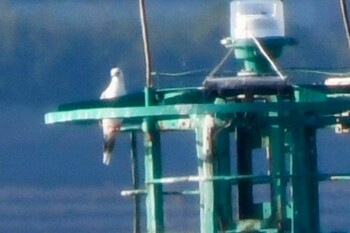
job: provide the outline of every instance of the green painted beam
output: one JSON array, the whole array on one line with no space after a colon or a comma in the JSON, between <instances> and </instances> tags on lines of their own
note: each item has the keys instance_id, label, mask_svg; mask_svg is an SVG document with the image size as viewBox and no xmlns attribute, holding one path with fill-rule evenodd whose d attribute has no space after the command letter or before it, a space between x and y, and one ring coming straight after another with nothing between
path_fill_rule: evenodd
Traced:
<instances>
[{"instance_id":1,"label":"green painted beam","mask_svg":"<svg viewBox=\"0 0 350 233\"><path fill-rule=\"evenodd\" d=\"M292 232L296 233L311 232L320 232L319 200L318 181L318 170L316 138L316 129L313 127L309 127L302 124L303 120L299 120L302 116L295 115L294 126L291 130L292 135L291 150L291 171L292 177L291 181L292 191L293 211L292 226Z\"/></svg>"},{"instance_id":2,"label":"green painted beam","mask_svg":"<svg viewBox=\"0 0 350 233\"><path fill-rule=\"evenodd\" d=\"M167 105L160 106L138 107L105 108L81 109L66 111L60 111L48 113L45 116L45 123L50 124L64 122L84 120L99 120L105 118L114 118L141 119L147 117L156 117L160 120L163 119L187 117L192 114L203 115L208 114L206 113L228 114L256 112L278 112L285 111L308 112L316 112L320 114L331 114L340 113L344 111L350 110L350 100L339 100L335 101L318 102L304 103L265 103L261 102L247 103L232 103L232 102L225 104L189 104Z\"/></svg>"},{"instance_id":3,"label":"green painted beam","mask_svg":"<svg viewBox=\"0 0 350 233\"><path fill-rule=\"evenodd\" d=\"M144 118L144 150L145 155L144 160L146 191L147 189L146 201L147 233L164 233L164 221L163 198L163 189L162 184L147 183L149 181L163 177L162 176L162 169L161 146L161 139L159 130L156 130L156 125L154 120L152 117ZM145 105L149 107L157 102L156 101L153 88L146 87L144 92L145 94Z\"/></svg>"},{"instance_id":4,"label":"green painted beam","mask_svg":"<svg viewBox=\"0 0 350 233\"><path fill-rule=\"evenodd\" d=\"M147 226L147 233L160 233L164 232L164 225L163 202L163 193L162 184L157 184L149 183L148 181L162 177L162 167L160 145L160 137L159 132L155 131L146 132L144 136L145 155L144 159L145 169L145 178L147 194L146 197Z\"/></svg>"},{"instance_id":5,"label":"green painted beam","mask_svg":"<svg viewBox=\"0 0 350 233\"><path fill-rule=\"evenodd\" d=\"M287 190L287 182L290 178L287 174L286 166L287 162L287 153L288 149L286 148L288 139L287 135L288 133L286 128L280 125L281 126L269 127L269 139L268 154L270 165L271 183L271 217L273 226L281 232L286 232L290 231L289 227L286 220L287 214L287 198L286 194Z\"/></svg>"},{"instance_id":6,"label":"green painted beam","mask_svg":"<svg viewBox=\"0 0 350 233\"><path fill-rule=\"evenodd\" d=\"M232 197L232 184L223 180L218 180L220 181L214 182L214 203L217 210L217 214L219 223L218 224L219 232L224 232L233 228ZM231 173L231 166L230 143L230 131L226 128L222 129L218 128L216 133L214 133L213 138L214 143L213 154L214 161L216 165L214 171L214 176L229 176Z\"/></svg>"},{"instance_id":7,"label":"green painted beam","mask_svg":"<svg viewBox=\"0 0 350 233\"><path fill-rule=\"evenodd\" d=\"M202 179L199 180L200 202L199 204L200 208L200 233L214 233L218 232L217 218L217 213L214 204L215 191L214 188L214 183L212 179L214 175L213 160L212 151L207 151L205 144L208 145L210 142L211 138L205 138L205 131L210 129L204 126L205 117L198 117L197 122L197 126L195 131L196 135L196 147L198 163L198 177Z\"/></svg>"}]
</instances>

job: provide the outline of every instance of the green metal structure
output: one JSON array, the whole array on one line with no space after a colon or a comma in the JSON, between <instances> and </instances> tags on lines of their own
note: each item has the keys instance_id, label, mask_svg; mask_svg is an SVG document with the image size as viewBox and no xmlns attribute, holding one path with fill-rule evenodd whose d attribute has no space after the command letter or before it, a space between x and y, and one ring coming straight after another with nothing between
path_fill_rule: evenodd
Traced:
<instances>
[{"instance_id":1,"label":"green metal structure","mask_svg":"<svg viewBox=\"0 0 350 233\"><path fill-rule=\"evenodd\" d=\"M220 77L208 77L201 87L169 89L156 89L148 87L142 92L123 96L114 101L92 101L61 105L56 111L45 114L45 124L72 122L96 121L106 118L123 118L122 132L142 132L144 136L144 171L145 183L140 187L124 192L125 195L145 196L147 227L147 233L173 232L165 225L163 205L163 185L181 182L198 182L198 187L200 222L197 232L206 233L229 232L312 233L320 232L319 196L318 183L325 180L348 179L347 174L318 174L316 135L318 128L335 127L339 133L348 131L350 124L349 112L350 108L350 85L298 85L276 76L270 65L256 47L253 40L235 42L228 46L240 54L238 58L244 60L244 71L255 72L254 76ZM162 153L160 149L160 142L163 132L184 131L194 131L195 135L192 142L196 145L198 168L192 176L164 177L162 167ZM268 165L265 175L255 175L253 164L253 153L256 148L266 150ZM273 37L259 40L270 53L279 56L284 45L289 44L290 39ZM264 184L268 187L269 200L261 203L256 202L254 186ZM231 168L232 160L236 160L236 169ZM233 191L237 191L237 199L233 200ZM233 206L237 207L234 213Z\"/></svg>"},{"instance_id":2,"label":"green metal structure","mask_svg":"<svg viewBox=\"0 0 350 233\"><path fill-rule=\"evenodd\" d=\"M189 182L199 182L201 233L220 232L252 232L245 229L251 227L259 232L319 232L318 189L318 181L323 180L342 179L348 176L340 174L318 174L317 165L316 130L320 128L336 126L346 130L350 120L346 113L350 108L350 99L332 96L347 95L350 91L350 87L300 86L287 85L282 88L242 88L220 92L213 92L203 88L171 90L158 90L153 92L156 104L152 106L143 106L143 95L125 96L114 102L87 102L61 106L58 111L46 114L45 118L46 124L75 121L88 121L114 117L123 118L126 126L122 131L143 131L145 136L145 179L144 190L134 190L129 193L135 195L146 194L148 232L164 232L162 188L162 183ZM196 135L195 139L198 162L198 174L190 177L162 177L160 141L162 131L193 130ZM270 164L265 176L254 176L252 168L252 151L256 148L266 148ZM267 203L254 203L253 189L254 185L263 183L270 184L271 200ZM232 189L234 185L237 189L238 220L233 221L232 204ZM235 133L237 151L230 155L230 133ZM233 158L237 160L237 174L231 174L230 162ZM292 194L286 195L290 187ZM207 124L208 118L213 124Z\"/></svg>"}]
</instances>

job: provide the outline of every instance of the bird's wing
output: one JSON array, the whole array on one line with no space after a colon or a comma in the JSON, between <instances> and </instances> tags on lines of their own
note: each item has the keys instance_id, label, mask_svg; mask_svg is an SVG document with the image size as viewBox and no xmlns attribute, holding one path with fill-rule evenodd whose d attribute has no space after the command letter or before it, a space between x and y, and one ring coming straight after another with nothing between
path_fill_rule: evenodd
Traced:
<instances>
[{"instance_id":1,"label":"bird's wing","mask_svg":"<svg viewBox=\"0 0 350 233\"><path fill-rule=\"evenodd\" d=\"M100 99L105 99L106 97L106 93L107 89L103 91L100 97Z\"/></svg>"},{"instance_id":2,"label":"bird's wing","mask_svg":"<svg viewBox=\"0 0 350 233\"><path fill-rule=\"evenodd\" d=\"M121 96L126 94L126 90L124 84L125 83L123 83L120 88L119 91L118 96Z\"/></svg>"},{"instance_id":3,"label":"bird's wing","mask_svg":"<svg viewBox=\"0 0 350 233\"><path fill-rule=\"evenodd\" d=\"M100 99L104 99L104 92L100 95Z\"/></svg>"},{"instance_id":4,"label":"bird's wing","mask_svg":"<svg viewBox=\"0 0 350 233\"><path fill-rule=\"evenodd\" d=\"M122 122L117 119L103 119L102 121L103 135L104 139L103 150L103 164L108 165L109 165L112 156L112 152L115 144L115 139L120 127L121 123Z\"/></svg>"}]
</instances>

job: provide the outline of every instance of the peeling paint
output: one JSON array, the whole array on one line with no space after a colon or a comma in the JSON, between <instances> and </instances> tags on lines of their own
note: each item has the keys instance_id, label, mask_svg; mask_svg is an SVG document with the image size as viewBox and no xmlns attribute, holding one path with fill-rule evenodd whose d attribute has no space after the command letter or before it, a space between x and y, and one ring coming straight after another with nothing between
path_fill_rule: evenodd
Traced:
<instances>
[{"instance_id":1,"label":"peeling paint","mask_svg":"<svg viewBox=\"0 0 350 233\"><path fill-rule=\"evenodd\" d=\"M175 105L175 109L180 115L185 114L189 112L190 112L190 111L192 107L192 105Z\"/></svg>"}]
</instances>

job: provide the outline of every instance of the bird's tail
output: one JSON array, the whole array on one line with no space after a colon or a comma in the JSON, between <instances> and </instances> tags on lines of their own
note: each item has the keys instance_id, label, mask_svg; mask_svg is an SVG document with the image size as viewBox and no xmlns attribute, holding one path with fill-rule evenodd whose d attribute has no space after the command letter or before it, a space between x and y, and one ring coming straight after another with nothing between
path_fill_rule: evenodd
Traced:
<instances>
[{"instance_id":1,"label":"bird's tail","mask_svg":"<svg viewBox=\"0 0 350 233\"><path fill-rule=\"evenodd\" d=\"M111 158L112 154L109 152L104 151L103 156L103 164L107 165L107 167L110 163Z\"/></svg>"},{"instance_id":2,"label":"bird's tail","mask_svg":"<svg viewBox=\"0 0 350 233\"><path fill-rule=\"evenodd\" d=\"M110 163L115 142L116 134L112 134L114 135L106 135L104 136L103 153L103 164L107 165L111 164Z\"/></svg>"}]
</instances>

